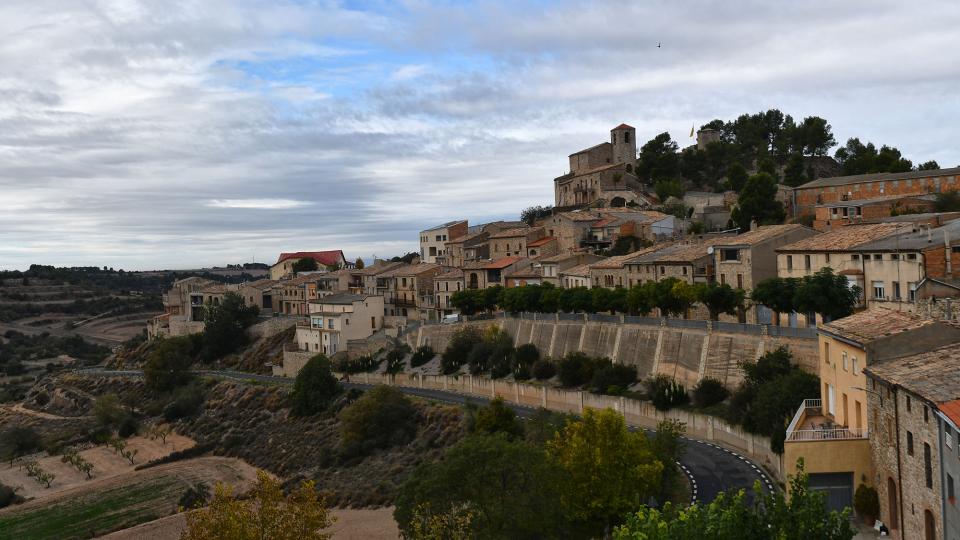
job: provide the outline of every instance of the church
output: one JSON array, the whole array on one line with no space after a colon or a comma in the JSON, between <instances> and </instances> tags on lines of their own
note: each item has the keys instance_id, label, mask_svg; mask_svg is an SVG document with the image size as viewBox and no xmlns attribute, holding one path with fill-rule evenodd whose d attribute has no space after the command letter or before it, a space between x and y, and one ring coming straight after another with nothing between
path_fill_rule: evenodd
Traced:
<instances>
[{"instance_id":1,"label":"church","mask_svg":"<svg viewBox=\"0 0 960 540\"><path fill-rule=\"evenodd\" d=\"M601 207L648 206L649 202L642 192L642 184L635 174L637 151L635 128L626 124L621 124L611 130L610 142L605 142L577 152L569 156L569 164L570 172L554 179L555 203L556 208Z\"/></svg>"}]
</instances>

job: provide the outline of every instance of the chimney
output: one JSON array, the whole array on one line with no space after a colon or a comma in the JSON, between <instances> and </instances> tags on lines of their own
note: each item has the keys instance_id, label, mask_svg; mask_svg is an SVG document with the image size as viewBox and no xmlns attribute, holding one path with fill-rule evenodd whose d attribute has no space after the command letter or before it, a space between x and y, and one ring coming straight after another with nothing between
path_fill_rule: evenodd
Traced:
<instances>
[{"instance_id":1,"label":"chimney","mask_svg":"<svg viewBox=\"0 0 960 540\"><path fill-rule=\"evenodd\" d=\"M756 220L751 220L750 225L750 230L753 231L757 230L758 226Z\"/></svg>"}]
</instances>

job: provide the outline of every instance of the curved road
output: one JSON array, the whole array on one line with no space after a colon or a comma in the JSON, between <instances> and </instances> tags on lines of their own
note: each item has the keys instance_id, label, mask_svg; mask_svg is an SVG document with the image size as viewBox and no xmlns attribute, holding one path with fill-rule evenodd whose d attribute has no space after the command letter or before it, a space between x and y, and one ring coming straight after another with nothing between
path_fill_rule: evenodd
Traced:
<instances>
[{"instance_id":1,"label":"curved road","mask_svg":"<svg viewBox=\"0 0 960 540\"><path fill-rule=\"evenodd\" d=\"M775 489L770 479L762 469L742 455L715 444L684 436L686 444L686 451L678 464L691 481L693 501L711 502L720 492L732 489L744 489L747 493L748 500L752 500L752 486L759 480L765 493L769 493ZM483 404L490 402L489 398L471 396L438 390L407 387L396 387L405 393L427 399L456 404L474 403ZM291 385L294 379L232 371L197 370L196 374L240 381L253 381ZM101 376L142 376L142 370L107 370L100 368L75 369L74 373ZM529 418L537 410L530 407L508 404L520 417ZM350 382L341 382L346 388L369 389L375 385Z\"/></svg>"}]
</instances>

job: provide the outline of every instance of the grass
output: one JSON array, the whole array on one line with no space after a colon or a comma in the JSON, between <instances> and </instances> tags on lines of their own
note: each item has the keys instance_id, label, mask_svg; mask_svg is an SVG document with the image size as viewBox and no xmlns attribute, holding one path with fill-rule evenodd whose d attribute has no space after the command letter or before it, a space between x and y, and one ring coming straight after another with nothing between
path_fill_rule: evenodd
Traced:
<instances>
[{"instance_id":1,"label":"grass","mask_svg":"<svg viewBox=\"0 0 960 540\"><path fill-rule=\"evenodd\" d=\"M96 493L86 494L77 498L0 517L0 540L33 540L87 538L126 528L167 515L173 509L184 486L174 479L162 477L131 486L121 486Z\"/></svg>"}]
</instances>

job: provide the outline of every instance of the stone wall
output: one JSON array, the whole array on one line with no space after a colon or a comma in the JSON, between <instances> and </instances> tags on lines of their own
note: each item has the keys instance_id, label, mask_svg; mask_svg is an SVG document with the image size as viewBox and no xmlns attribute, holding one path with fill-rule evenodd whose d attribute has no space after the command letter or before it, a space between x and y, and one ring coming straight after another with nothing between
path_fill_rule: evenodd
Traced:
<instances>
[{"instance_id":1,"label":"stone wall","mask_svg":"<svg viewBox=\"0 0 960 540\"><path fill-rule=\"evenodd\" d=\"M571 352L580 351L592 356L608 357L616 363L636 366L640 380L659 374L666 374L681 380L689 389L704 377L716 378L732 389L739 385L744 375L740 363L753 362L761 355L782 345L788 347L794 356L794 361L810 373L818 374L818 353L816 337L783 337L763 334L761 327L746 324L740 327L751 331L714 330L715 325L700 321L684 321L701 327L679 328L653 324L559 320L535 320L512 318L498 318L493 320L469 322L453 325L427 325L402 336L412 348L428 344L436 351L443 351L453 333L463 325L474 325L483 328L492 324L500 326L513 337L516 345L533 343L543 356L558 359Z\"/></svg>"},{"instance_id":2,"label":"stone wall","mask_svg":"<svg viewBox=\"0 0 960 540\"><path fill-rule=\"evenodd\" d=\"M248 328L246 333L254 338L266 338L280 333L294 326L298 323L308 323L307 317L294 317L286 316L284 317L273 317L264 319Z\"/></svg>"},{"instance_id":3,"label":"stone wall","mask_svg":"<svg viewBox=\"0 0 960 540\"><path fill-rule=\"evenodd\" d=\"M664 412L658 411L648 402L621 397L598 395L586 392L560 389L502 380L495 380L471 376L434 376L418 374L395 374L364 373L353 376L355 382L441 390L451 392L493 398L500 396L507 402L529 407L544 407L555 411L581 414L585 408L602 409L609 408L622 413L628 425L654 429L661 420L672 418L685 423L687 436L701 440L713 442L740 452L767 469L774 477L783 482L781 458L771 450L769 438L750 434L715 417L678 410Z\"/></svg>"}]
</instances>

